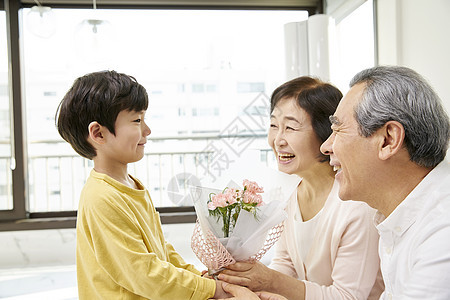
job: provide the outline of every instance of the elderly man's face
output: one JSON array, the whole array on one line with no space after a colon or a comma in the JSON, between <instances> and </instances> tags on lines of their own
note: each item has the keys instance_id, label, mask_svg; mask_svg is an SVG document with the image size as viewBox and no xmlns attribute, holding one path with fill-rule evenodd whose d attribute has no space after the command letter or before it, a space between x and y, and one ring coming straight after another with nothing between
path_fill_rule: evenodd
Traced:
<instances>
[{"instance_id":1,"label":"elderly man's face","mask_svg":"<svg viewBox=\"0 0 450 300\"><path fill-rule=\"evenodd\" d=\"M373 164L377 155L375 141L370 137L367 138L360 135L354 113L355 106L360 102L365 88L365 84L358 84L353 86L341 101L334 115L330 118L332 122L332 133L328 139L322 144L321 149L322 153L330 156L330 163L337 172L335 176L340 185L339 195L342 200L352 200L365 201L370 199L371 194L374 194L379 187L374 187L371 183L372 170Z\"/></svg>"}]
</instances>

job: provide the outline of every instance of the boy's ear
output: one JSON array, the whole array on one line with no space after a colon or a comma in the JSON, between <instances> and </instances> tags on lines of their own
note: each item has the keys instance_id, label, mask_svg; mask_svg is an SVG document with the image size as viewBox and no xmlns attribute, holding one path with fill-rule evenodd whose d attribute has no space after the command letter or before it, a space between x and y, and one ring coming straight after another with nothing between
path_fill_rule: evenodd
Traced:
<instances>
[{"instance_id":1,"label":"boy's ear","mask_svg":"<svg viewBox=\"0 0 450 300\"><path fill-rule=\"evenodd\" d=\"M381 146L379 149L379 158L382 160L386 160L388 159L397 153L402 149L404 144L405 132L404 128L402 124L396 121L388 121L383 127L379 129L382 140Z\"/></svg>"},{"instance_id":2,"label":"boy's ear","mask_svg":"<svg viewBox=\"0 0 450 300\"><path fill-rule=\"evenodd\" d=\"M103 134L104 127L97 122L98 121L94 121L90 123L88 127L89 134L89 138L94 142L99 144L103 144L105 141Z\"/></svg>"}]
</instances>

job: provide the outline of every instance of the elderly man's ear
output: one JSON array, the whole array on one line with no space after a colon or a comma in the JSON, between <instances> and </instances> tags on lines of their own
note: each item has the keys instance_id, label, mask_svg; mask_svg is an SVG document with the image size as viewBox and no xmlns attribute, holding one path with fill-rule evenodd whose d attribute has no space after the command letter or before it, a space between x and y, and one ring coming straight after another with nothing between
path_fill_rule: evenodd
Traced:
<instances>
[{"instance_id":1,"label":"elderly man's ear","mask_svg":"<svg viewBox=\"0 0 450 300\"><path fill-rule=\"evenodd\" d=\"M403 148L404 144L405 132L404 128L402 124L396 121L388 121L384 126L377 131L380 138L379 149L378 148L379 156L380 160L386 160L390 158L399 152Z\"/></svg>"}]
</instances>

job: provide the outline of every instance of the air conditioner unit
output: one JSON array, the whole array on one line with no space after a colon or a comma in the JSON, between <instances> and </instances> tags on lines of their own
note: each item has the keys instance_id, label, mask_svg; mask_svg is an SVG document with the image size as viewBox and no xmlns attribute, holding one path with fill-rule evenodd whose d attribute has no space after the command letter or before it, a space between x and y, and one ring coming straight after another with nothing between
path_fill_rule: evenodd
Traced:
<instances>
[{"instance_id":1,"label":"air conditioner unit","mask_svg":"<svg viewBox=\"0 0 450 300\"><path fill-rule=\"evenodd\" d=\"M288 23L284 25L285 47L285 57L286 79L288 80L305 75L309 75L317 77L324 81L330 81L330 74L333 63L334 39L335 23L332 17L320 14L311 16L305 21Z\"/></svg>"}]
</instances>

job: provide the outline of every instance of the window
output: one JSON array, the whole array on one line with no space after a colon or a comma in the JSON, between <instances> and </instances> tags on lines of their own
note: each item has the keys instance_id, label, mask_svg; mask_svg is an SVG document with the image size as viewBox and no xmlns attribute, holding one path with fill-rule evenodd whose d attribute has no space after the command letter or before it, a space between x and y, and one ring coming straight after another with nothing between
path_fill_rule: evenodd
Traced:
<instances>
[{"instance_id":1,"label":"window","mask_svg":"<svg viewBox=\"0 0 450 300\"><path fill-rule=\"evenodd\" d=\"M58 104L76 77L92 71L111 69L134 76L147 89L149 96L148 123L152 130L145 157L139 162L130 166L130 172L143 181L157 207L172 207L189 204L171 196L177 193L171 183L176 178L182 187L185 178L183 174L191 174L201 179L207 175L209 163L213 154L211 149L218 145L218 136L237 135L252 135L263 152L269 148L265 140L266 123L253 121L267 113L267 94L284 81L284 23L306 20L306 11L166 10L96 10L96 19L107 21L105 32L98 28L100 35L92 36L93 28L83 28L82 24L93 12L86 9L53 9L56 25L52 36L44 38L24 25L23 37L24 51L23 56L28 158L28 203L31 214L77 210L79 194L92 166L92 162L82 159L59 136L56 130L54 117ZM23 10L23 23L28 24L30 8ZM266 151L262 158L268 158ZM241 143L249 148L249 143Z\"/></svg>"},{"instance_id":2,"label":"window","mask_svg":"<svg viewBox=\"0 0 450 300\"><path fill-rule=\"evenodd\" d=\"M350 79L358 72L364 69L372 67L375 65L374 43L375 39L374 34L373 0L368 0L339 22L336 26L337 48L337 63L335 74L332 74L332 82L344 93L348 92Z\"/></svg>"},{"instance_id":3,"label":"window","mask_svg":"<svg viewBox=\"0 0 450 300\"><path fill-rule=\"evenodd\" d=\"M261 92L265 92L265 86L264 82L238 82L237 85L237 92L240 93L244 93Z\"/></svg>"},{"instance_id":4,"label":"window","mask_svg":"<svg viewBox=\"0 0 450 300\"><path fill-rule=\"evenodd\" d=\"M11 167L15 160L12 160L11 141L11 117L9 92L8 71L7 34L6 27L6 16L5 11L0 10L0 129L0 210L13 210L12 185Z\"/></svg>"}]
</instances>

